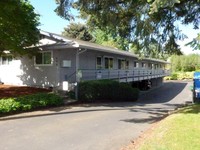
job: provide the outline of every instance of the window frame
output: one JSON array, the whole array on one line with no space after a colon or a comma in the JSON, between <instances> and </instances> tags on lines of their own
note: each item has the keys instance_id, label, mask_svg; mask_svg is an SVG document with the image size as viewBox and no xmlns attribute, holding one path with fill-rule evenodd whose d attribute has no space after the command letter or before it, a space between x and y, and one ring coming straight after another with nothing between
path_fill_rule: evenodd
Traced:
<instances>
[{"instance_id":1,"label":"window frame","mask_svg":"<svg viewBox=\"0 0 200 150\"><path fill-rule=\"evenodd\" d=\"M139 68L139 62L137 61L132 62L135 64L133 64L134 68Z\"/></svg>"},{"instance_id":2,"label":"window frame","mask_svg":"<svg viewBox=\"0 0 200 150\"><path fill-rule=\"evenodd\" d=\"M122 58L118 58L118 62L117 60L118 64L118 69L124 69L125 67L124 68L125 64L124 61L126 60Z\"/></svg>"},{"instance_id":3,"label":"window frame","mask_svg":"<svg viewBox=\"0 0 200 150\"><path fill-rule=\"evenodd\" d=\"M118 64L118 69L126 70L129 69L129 60L128 60L124 58L118 58L118 62L117 60Z\"/></svg>"},{"instance_id":4,"label":"window frame","mask_svg":"<svg viewBox=\"0 0 200 150\"><path fill-rule=\"evenodd\" d=\"M130 66L129 60L125 59L125 69L128 70Z\"/></svg>"},{"instance_id":5,"label":"window frame","mask_svg":"<svg viewBox=\"0 0 200 150\"><path fill-rule=\"evenodd\" d=\"M37 66L53 66L53 52L51 51L42 51L38 53L41 54L42 54L42 63L41 64L37 64L36 62L36 58L37 56L34 57L34 65ZM46 64L44 63L45 59L44 61L44 54L46 53L50 53L51 55L51 56L50 60L51 58L50 62L51 60L50 64Z\"/></svg>"},{"instance_id":6,"label":"window frame","mask_svg":"<svg viewBox=\"0 0 200 150\"><path fill-rule=\"evenodd\" d=\"M113 57L105 56L104 59L104 69L110 69L114 69L114 58ZM107 68L106 63L106 59L108 59L108 68ZM111 60L112 60L112 61L111 62ZM111 66L112 66L112 67L111 68Z\"/></svg>"},{"instance_id":7,"label":"window frame","mask_svg":"<svg viewBox=\"0 0 200 150\"><path fill-rule=\"evenodd\" d=\"M145 68L145 63L143 62L141 62L141 67L144 68Z\"/></svg>"},{"instance_id":8,"label":"window frame","mask_svg":"<svg viewBox=\"0 0 200 150\"><path fill-rule=\"evenodd\" d=\"M97 56L96 59L96 69L102 69L103 67L103 60L101 56ZM101 59L100 63L102 64L99 65L97 60L100 58Z\"/></svg>"}]
</instances>

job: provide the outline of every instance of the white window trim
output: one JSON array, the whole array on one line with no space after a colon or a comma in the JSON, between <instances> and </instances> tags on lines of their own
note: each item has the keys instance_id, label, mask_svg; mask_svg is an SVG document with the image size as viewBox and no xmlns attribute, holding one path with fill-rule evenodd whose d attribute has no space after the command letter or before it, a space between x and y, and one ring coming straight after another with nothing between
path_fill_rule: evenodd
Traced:
<instances>
[{"instance_id":1,"label":"white window trim","mask_svg":"<svg viewBox=\"0 0 200 150\"><path fill-rule=\"evenodd\" d=\"M50 52L51 54L51 64L36 64L36 56L34 56L34 66L53 66L53 51L42 51L38 53L43 53Z\"/></svg>"},{"instance_id":2,"label":"white window trim","mask_svg":"<svg viewBox=\"0 0 200 150\"><path fill-rule=\"evenodd\" d=\"M119 67L119 61L125 61L125 59L123 58L117 58L117 69L124 70L126 68L121 67L120 69Z\"/></svg>"},{"instance_id":3,"label":"white window trim","mask_svg":"<svg viewBox=\"0 0 200 150\"><path fill-rule=\"evenodd\" d=\"M115 65L115 61L113 56L104 56L103 59L103 68L106 69L113 70ZM113 68L105 68L105 58L109 58L107 59L112 58L113 60Z\"/></svg>"},{"instance_id":4,"label":"white window trim","mask_svg":"<svg viewBox=\"0 0 200 150\"><path fill-rule=\"evenodd\" d=\"M139 68L139 64L140 66L139 61L134 61L133 64L134 69L135 68Z\"/></svg>"},{"instance_id":5,"label":"white window trim","mask_svg":"<svg viewBox=\"0 0 200 150\"><path fill-rule=\"evenodd\" d=\"M96 69L101 69L103 68L103 57L101 56L97 56L96 59ZM100 68L98 68L97 62L97 58L101 58L101 64Z\"/></svg>"},{"instance_id":6,"label":"white window trim","mask_svg":"<svg viewBox=\"0 0 200 150\"><path fill-rule=\"evenodd\" d=\"M125 69L128 70L130 69L130 63L129 59L125 59ZM128 61L128 66L127 64Z\"/></svg>"},{"instance_id":7,"label":"white window trim","mask_svg":"<svg viewBox=\"0 0 200 150\"><path fill-rule=\"evenodd\" d=\"M125 64L124 65L120 70L128 70L130 67L130 63L129 59L125 58L117 58L117 63L119 63L119 60L124 61ZM117 64L118 66L118 70L119 68L119 64ZM127 63L128 61L128 65L127 67Z\"/></svg>"}]
</instances>

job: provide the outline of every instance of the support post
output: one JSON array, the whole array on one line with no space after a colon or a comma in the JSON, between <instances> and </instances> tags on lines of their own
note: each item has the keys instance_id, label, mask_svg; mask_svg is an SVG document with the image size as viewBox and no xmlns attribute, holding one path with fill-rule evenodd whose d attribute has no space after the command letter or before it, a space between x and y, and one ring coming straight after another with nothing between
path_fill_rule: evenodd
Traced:
<instances>
[{"instance_id":1,"label":"support post","mask_svg":"<svg viewBox=\"0 0 200 150\"><path fill-rule=\"evenodd\" d=\"M79 49L77 49L76 56L76 82L75 95L75 99L78 100L78 91L79 81L78 77L79 79L78 75L79 63Z\"/></svg>"}]
</instances>

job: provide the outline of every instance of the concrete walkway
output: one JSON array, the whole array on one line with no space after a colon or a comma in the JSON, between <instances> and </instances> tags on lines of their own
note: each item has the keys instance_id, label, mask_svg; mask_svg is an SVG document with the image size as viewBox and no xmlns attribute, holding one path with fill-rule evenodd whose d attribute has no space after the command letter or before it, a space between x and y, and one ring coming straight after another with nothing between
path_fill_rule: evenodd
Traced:
<instances>
[{"instance_id":1,"label":"concrete walkway","mask_svg":"<svg viewBox=\"0 0 200 150\"><path fill-rule=\"evenodd\" d=\"M179 82L167 82L161 87L143 94L138 102L100 104L91 106L79 107L62 107L44 111L39 111L6 117L4 118L0 118L0 149L3 150L58 150L120 150L122 147L127 145L132 140L138 137L141 133L150 128L152 123L160 119L168 113L168 111L173 110L177 107L191 101L192 99L192 94L188 87L193 83L185 81Z\"/></svg>"}]
</instances>

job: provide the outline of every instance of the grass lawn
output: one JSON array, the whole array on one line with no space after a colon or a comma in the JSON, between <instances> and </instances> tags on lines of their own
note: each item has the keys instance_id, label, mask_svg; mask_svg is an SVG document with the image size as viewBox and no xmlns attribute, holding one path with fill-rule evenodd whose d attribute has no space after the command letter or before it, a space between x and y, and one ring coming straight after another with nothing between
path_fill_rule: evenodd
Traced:
<instances>
[{"instance_id":1,"label":"grass lawn","mask_svg":"<svg viewBox=\"0 0 200 150\"><path fill-rule=\"evenodd\" d=\"M193 105L186 107L179 110L175 113L163 120L157 125L155 127L150 135L142 141L139 145L139 150L200 150L200 141L199 143L200 135L200 105Z\"/></svg>"}]
</instances>

